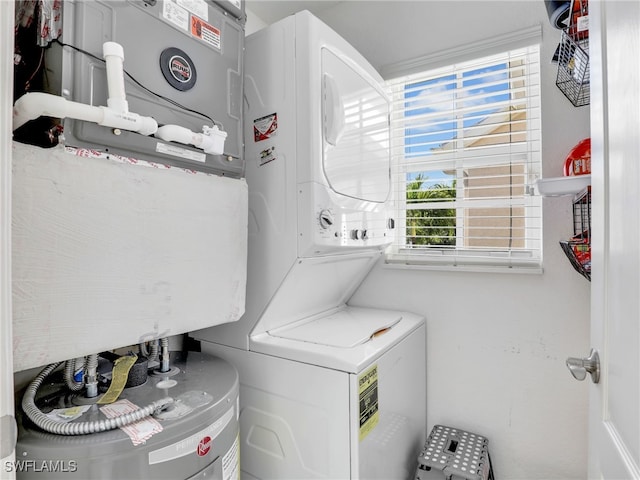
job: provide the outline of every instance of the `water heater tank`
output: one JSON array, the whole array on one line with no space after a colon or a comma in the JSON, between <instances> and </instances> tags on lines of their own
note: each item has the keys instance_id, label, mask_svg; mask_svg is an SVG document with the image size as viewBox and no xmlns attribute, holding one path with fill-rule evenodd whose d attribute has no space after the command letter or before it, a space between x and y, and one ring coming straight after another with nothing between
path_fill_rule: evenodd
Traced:
<instances>
[{"instance_id":1,"label":"water heater tank","mask_svg":"<svg viewBox=\"0 0 640 480\"><path fill-rule=\"evenodd\" d=\"M46 62L50 93L61 95L68 100L98 106L106 105L108 96L105 64L102 60L103 43L110 41L120 44L124 51L125 89L130 112L152 117L161 125L178 125L199 134L204 126L216 126L227 134L222 155L208 154L184 144L102 126L84 121L64 120L64 143L68 146L86 148L196 170L235 177L244 176L242 129L243 59L244 29L244 0L112 0L104 1L64 0L62 4L62 35L47 50Z\"/></svg>"},{"instance_id":2,"label":"water heater tank","mask_svg":"<svg viewBox=\"0 0 640 480\"><path fill-rule=\"evenodd\" d=\"M18 480L92 479L100 480L125 479L149 479L192 480L199 479L230 480L239 478L238 374L235 368L224 360L201 353L189 352L186 359L174 361L171 373L150 375L145 384L125 389L116 403L107 405L111 410L132 405L142 407L161 398L172 397L175 402L167 409L123 428L97 433L73 436L56 435L39 430L21 411L17 412L19 430L15 461L4 466L15 472ZM56 382L53 374L36 396L36 403L41 411L60 422L65 417L88 408L75 422L104 420L105 416L97 404L88 404L86 399L79 394L70 394L62 382Z\"/></svg>"}]
</instances>

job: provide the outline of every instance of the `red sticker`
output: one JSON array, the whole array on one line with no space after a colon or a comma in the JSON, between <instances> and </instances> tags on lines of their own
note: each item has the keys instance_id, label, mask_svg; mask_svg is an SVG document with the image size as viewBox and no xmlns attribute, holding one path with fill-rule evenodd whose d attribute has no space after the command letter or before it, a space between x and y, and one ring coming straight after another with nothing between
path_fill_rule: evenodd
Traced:
<instances>
[{"instance_id":1,"label":"red sticker","mask_svg":"<svg viewBox=\"0 0 640 480\"><path fill-rule=\"evenodd\" d=\"M278 126L277 113L274 113L254 120L254 142L258 142L269 138L276 135L277 130Z\"/></svg>"},{"instance_id":2,"label":"red sticker","mask_svg":"<svg viewBox=\"0 0 640 480\"><path fill-rule=\"evenodd\" d=\"M210 450L212 445L212 441L211 437L207 436L206 436L198 443L197 450L197 455L202 457L206 455Z\"/></svg>"},{"instance_id":3,"label":"red sticker","mask_svg":"<svg viewBox=\"0 0 640 480\"><path fill-rule=\"evenodd\" d=\"M193 14L191 17L191 34L208 44L218 49L221 49L221 33L219 29L208 23Z\"/></svg>"}]
</instances>

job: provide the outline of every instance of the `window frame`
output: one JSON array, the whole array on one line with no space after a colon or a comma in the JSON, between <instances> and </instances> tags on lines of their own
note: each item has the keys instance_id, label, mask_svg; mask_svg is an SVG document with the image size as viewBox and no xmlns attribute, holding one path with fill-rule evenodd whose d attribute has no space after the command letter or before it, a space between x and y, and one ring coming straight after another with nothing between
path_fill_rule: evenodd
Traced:
<instances>
[{"instance_id":1,"label":"window frame","mask_svg":"<svg viewBox=\"0 0 640 480\"><path fill-rule=\"evenodd\" d=\"M527 112L538 111L537 115L527 114L527 123L534 122L534 126L525 128L525 133L533 132L534 138L527 138L526 142L484 147L478 155L438 152L438 167L433 170L441 170L445 162L449 162L457 180L464 180L463 172L471 167L476 167L488 163L495 167L492 151L504 158L502 165L512 165L514 159L519 159L527 168L522 186L525 190L523 198L495 201L466 199L434 203L436 208L450 208L455 203L457 217L462 219L465 205L476 205L489 207L496 204L506 208L520 207L524 209L524 241L530 243L523 248L487 248L479 257L476 250L462 246L460 238L465 238L463 222L456 222L456 247L432 247L417 249L411 248L406 242L407 232L404 212L410 209L406 201L407 174L419 164L427 166L423 157L407 155L404 142L399 143L407 134L391 135L394 177L394 212L396 220L396 236L403 241L396 240L387 250L385 256L387 265L445 269L542 272L542 199L534 194L533 184L542 174L540 109L541 95L540 81L540 36L536 34L536 28L525 30L521 38L514 40L514 34L507 35L504 42L493 40L485 53L477 44L464 54L458 50L452 56L456 61L444 66L445 54L438 54L438 68L431 68L428 61L409 61L406 75L399 75L402 68L397 66L387 67L386 79L390 79L389 70L395 74L387 83L391 90L392 104L406 102L404 86L427 81L436 77L450 75L455 72L457 83L472 65L480 60L479 66L509 62L507 54L525 49L527 59L535 57L534 72L527 71L524 78L537 80L535 96L531 97L527 94ZM405 109L392 109L390 122L392 130L399 124L399 128L404 129ZM457 192L464 190L464 186L457 184ZM513 221L513 214L503 217ZM403 79L401 89L398 85L398 79ZM527 240L533 231L535 238ZM514 112L510 110L503 113L510 115ZM530 69L526 61L523 68ZM465 142L460 138L451 141ZM512 84L508 91L515 91ZM465 131L464 124L458 131ZM533 86L525 85L528 91ZM532 97L535 105L530 104Z\"/></svg>"}]
</instances>

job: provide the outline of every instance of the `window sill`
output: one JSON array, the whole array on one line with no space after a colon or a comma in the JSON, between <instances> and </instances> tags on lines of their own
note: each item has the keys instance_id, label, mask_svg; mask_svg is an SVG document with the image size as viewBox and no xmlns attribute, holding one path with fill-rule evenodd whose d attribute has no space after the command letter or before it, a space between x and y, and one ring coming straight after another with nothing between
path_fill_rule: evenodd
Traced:
<instances>
[{"instance_id":1,"label":"window sill","mask_svg":"<svg viewBox=\"0 0 640 480\"><path fill-rule=\"evenodd\" d=\"M538 265L509 265L505 264L501 265L492 264L460 265L456 265L441 263L422 262L405 260L391 260L386 256L383 263L383 268L407 270L415 270L455 272L490 273L509 274L543 274L544 270L542 266Z\"/></svg>"}]
</instances>

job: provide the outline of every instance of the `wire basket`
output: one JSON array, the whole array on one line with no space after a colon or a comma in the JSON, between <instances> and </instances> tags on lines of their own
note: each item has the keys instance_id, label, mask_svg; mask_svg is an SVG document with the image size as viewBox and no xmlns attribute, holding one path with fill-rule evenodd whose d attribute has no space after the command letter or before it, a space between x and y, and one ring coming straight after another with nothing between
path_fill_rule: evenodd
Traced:
<instances>
[{"instance_id":1,"label":"wire basket","mask_svg":"<svg viewBox=\"0 0 640 480\"><path fill-rule=\"evenodd\" d=\"M591 231L591 187L589 186L576 195L573 201L573 227L574 235L569 241L560 241L560 245L566 255L570 261L575 270L589 280L591 280L591 247L590 243Z\"/></svg>"},{"instance_id":2,"label":"wire basket","mask_svg":"<svg viewBox=\"0 0 640 480\"><path fill-rule=\"evenodd\" d=\"M575 195L573 202L573 227L574 239L589 241L591 229L591 186L589 185Z\"/></svg>"},{"instance_id":3,"label":"wire basket","mask_svg":"<svg viewBox=\"0 0 640 480\"><path fill-rule=\"evenodd\" d=\"M589 253L590 255L590 244L580 241L569 240L571 241L561 241L559 242L562 249L566 255L574 269L588 280L591 281L591 261L584 261L582 255Z\"/></svg>"},{"instance_id":4,"label":"wire basket","mask_svg":"<svg viewBox=\"0 0 640 480\"><path fill-rule=\"evenodd\" d=\"M572 103L576 107L590 104L590 79L589 56L589 33L588 29L579 31L575 25L562 31L561 44L560 42L558 57L558 68L556 82L557 86Z\"/></svg>"}]
</instances>

